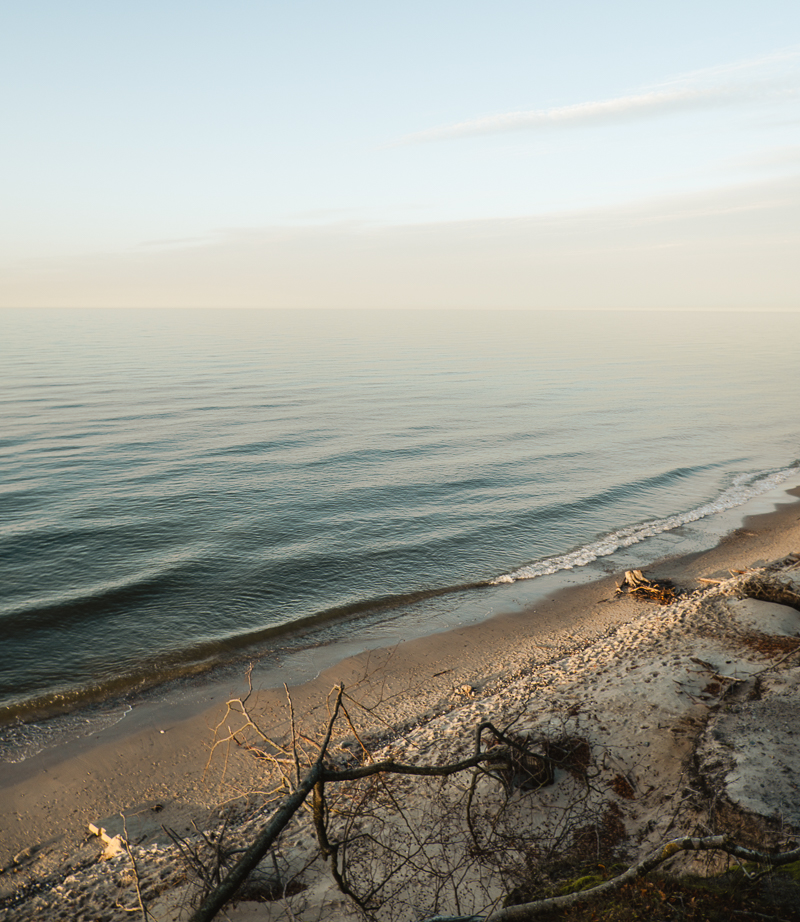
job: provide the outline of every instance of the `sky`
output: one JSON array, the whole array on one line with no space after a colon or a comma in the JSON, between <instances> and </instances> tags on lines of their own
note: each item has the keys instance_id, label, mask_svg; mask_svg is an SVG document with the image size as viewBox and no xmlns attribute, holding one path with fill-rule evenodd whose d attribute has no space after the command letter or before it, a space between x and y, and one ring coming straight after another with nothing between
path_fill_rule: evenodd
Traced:
<instances>
[{"instance_id":1,"label":"sky","mask_svg":"<svg viewBox=\"0 0 800 922\"><path fill-rule=\"evenodd\" d=\"M795 0L673 0L669 3L616 0L404 2L138 0L129 4L95 0L0 0L0 307L281 307L800 310L800 4Z\"/></svg>"}]
</instances>

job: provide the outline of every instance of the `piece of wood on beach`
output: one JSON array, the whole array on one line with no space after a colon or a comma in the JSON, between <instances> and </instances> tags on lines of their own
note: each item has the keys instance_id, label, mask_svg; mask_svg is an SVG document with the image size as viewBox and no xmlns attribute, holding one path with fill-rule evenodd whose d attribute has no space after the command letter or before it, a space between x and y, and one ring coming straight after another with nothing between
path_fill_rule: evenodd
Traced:
<instances>
[{"instance_id":1,"label":"piece of wood on beach","mask_svg":"<svg viewBox=\"0 0 800 922\"><path fill-rule=\"evenodd\" d=\"M617 588L616 593L633 595L637 599L656 602L663 605L671 604L675 599L674 587L667 582L652 581L645 577L641 570L630 570L625 572L623 581Z\"/></svg>"},{"instance_id":2,"label":"piece of wood on beach","mask_svg":"<svg viewBox=\"0 0 800 922\"><path fill-rule=\"evenodd\" d=\"M105 828L89 823L87 828L91 834L99 837L104 847L102 858L108 860L125 850L127 843L126 839L120 834L113 836L109 836Z\"/></svg>"}]
</instances>

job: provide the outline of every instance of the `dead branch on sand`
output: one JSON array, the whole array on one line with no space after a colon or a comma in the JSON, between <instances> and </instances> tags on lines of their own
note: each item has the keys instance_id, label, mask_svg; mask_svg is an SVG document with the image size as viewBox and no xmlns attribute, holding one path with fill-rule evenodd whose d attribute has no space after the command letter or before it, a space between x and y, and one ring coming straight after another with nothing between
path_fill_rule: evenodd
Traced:
<instances>
[{"instance_id":1,"label":"dead branch on sand","mask_svg":"<svg viewBox=\"0 0 800 922\"><path fill-rule=\"evenodd\" d=\"M360 796L351 788L344 788L344 796L337 796L332 807L328 795L328 785L340 786L375 779L401 819L399 826L411 831L413 824L404 814L399 798L384 782L390 776L444 779L480 767L485 774L500 780L507 787L542 784L542 765L552 765L548 756L531 754L524 742L499 730L487 721L476 727L473 754L457 761L441 765L418 765L400 762L392 758L374 761L362 741L364 763L359 764L352 758L331 759L331 753L337 721L342 717L348 727L353 729L353 722L347 708L345 688L339 685L328 698L329 717L321 743L314 744L317 754L307 761L306 775L300 776L266 825L225 877L209 894L192 917L192 922L209 922L233 898L248 876L264 858L294 816L310 798L320 854L329 862L332 875L341 891L368 913L384 904L389 896L377 894L398 871L397 865L417 871L432 866L430 850L441 852L442 843L439 839L423 842L412 831L412 837L417 839L417 856L408 857L396 854L386 877L377 884L368 881L365 889L359 889L351 879L350 866L360 867L357 855L360 843L368 840L372 848L384 845L372 833L368 838L354 833L353 823L357 817L364 819L364 803L380 800L375 788L369 797ZM250 715L246 698L228 702L228 714L236 711L245 717L243 728L256 731L263 745L257 746L243 739L241 728L215 740L214 747L233 741L273 766L289 784L290 768L300 767L300 756L293 727L292 752L267 738ZM398 827L393 822L388 833L397 839ZM336 834L344 823L345 836Z\"/></svg>"},{"instance_id":2,"label":"dead branch on sand","mask_svg":"<svg viewBox=\"0 0 800 922\"><path fill-rule=\"evenodd\" d=\"M510 893L542 863L566 855L603 861L615 854L626 833L615 797L630 795L615 788L618 777L604 787L598 783L589 743L575 736L524 738L484 721L476 725L470 754L442 764L417 764L392 757L374 758L367 733L356 726L352 712L355 700L339 685L327 696L325 725L315 734L300 730L292 714L289 742L272 740L251 713L249 697L231 700L211 750L236 744L278 775L285 795L248 847L232 850L224 863L218 841L214 842L213 868L196 870L204 884L201 903L191 922L210 922L228 902L242 897L244 883L269 854L275 869L275 890L283 897L303 891L297 876L289 882L278 879L276 856L283 846L281 836L292 821L309 829L317 841L316 854L305 862L305 869L318 858L325 862L337 887L367 918L426 918L431 922L519 922L603 898L683 852L715 852L776 868L800 859L800 848L773 853L746 848L724 835L675 838L617 876L579 892L508 905ZM240 715L240 726L232 729L230 717ZM189 855L194 864L202 860L196 849Z\"/></svg>"}]
</instances>

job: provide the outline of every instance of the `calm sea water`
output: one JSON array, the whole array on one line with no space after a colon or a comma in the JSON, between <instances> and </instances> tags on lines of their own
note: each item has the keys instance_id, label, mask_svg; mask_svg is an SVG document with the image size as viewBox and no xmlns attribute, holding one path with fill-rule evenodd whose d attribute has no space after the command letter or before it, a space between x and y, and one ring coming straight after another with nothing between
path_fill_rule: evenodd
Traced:
<instances>
[{"instance_id":1,"label":"calm sea water","mask_svg":"<svg viewBox=\"0 0 800 922\"><path fill-rule=\"evenodd\" d=\"M794 475L800 451L800 314L475 312L9 311L0 313L0 562L0 700L6 720L53 704L72 704L121 692L241 655L258 655L301 634L313 645L316 630L357 638L362 625L393 617L429 598L480 598L493 587L579 566L664 533L681 532Z\"/></svg>"}]
</instances>

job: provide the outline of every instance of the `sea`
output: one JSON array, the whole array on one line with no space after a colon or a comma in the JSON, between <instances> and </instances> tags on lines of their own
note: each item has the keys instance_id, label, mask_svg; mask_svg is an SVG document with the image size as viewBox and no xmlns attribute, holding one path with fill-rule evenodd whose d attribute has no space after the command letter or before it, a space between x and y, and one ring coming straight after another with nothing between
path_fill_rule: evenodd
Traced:
<instances>
[{"instance_id":1,"label":"sea","mask_svg":"<svg viewBox=\"0 0 800 922\"><path fill-rule=\"evenodd\" d=\"M280 662L338 644L342 655L529 607L551 588L713 546L730 526L730 513L800 478L800 313L738 312L243 310L4 310L0 317L0 754L14 761L47 738L48 720L97 711L97 720L120 719L140 694L254 661Z\"/></svg>"}]
</instances>

